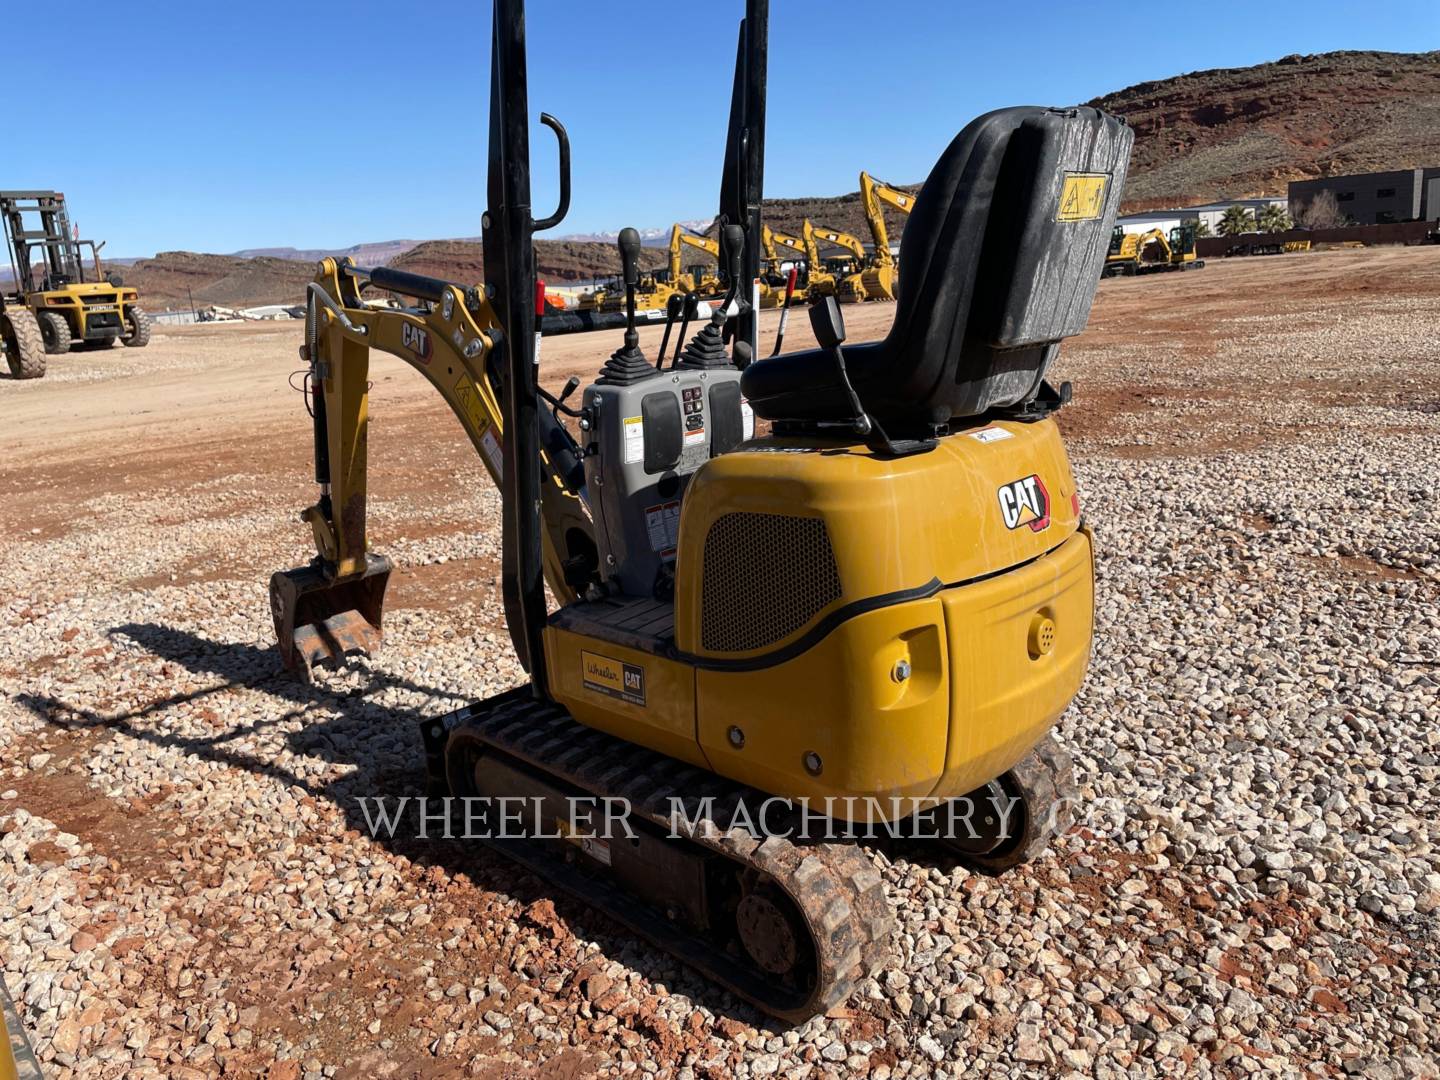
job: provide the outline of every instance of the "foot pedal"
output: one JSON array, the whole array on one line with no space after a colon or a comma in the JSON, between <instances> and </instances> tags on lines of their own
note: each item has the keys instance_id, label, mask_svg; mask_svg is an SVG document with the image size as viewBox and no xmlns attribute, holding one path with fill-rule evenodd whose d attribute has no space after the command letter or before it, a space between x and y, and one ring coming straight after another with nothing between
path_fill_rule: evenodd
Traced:
<instances>
[{"instance_id":1,"label":"foot pedal","mask_svg":"<svg viewBox=\"0 0 1440 1080\"><path fill-rule=\"evenodd\" d=\"M367 567L361 574L338 580L329 578L316 565L274 573L270 583L271 610L284 669L307 677L316 663L339 664L345 655L354 653L375 654L383 643L382 618L384 595L392 569L391 560L379 555L366 555Z\"/></svg>"}]
</instances>

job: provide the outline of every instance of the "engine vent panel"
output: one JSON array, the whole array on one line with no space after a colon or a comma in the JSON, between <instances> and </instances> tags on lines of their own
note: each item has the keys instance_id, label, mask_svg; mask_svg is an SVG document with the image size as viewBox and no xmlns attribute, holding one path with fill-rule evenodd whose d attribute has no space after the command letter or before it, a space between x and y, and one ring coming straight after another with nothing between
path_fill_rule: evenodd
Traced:
<instances>
[{"instance_id":1,"label":"engine vent panel","mask_svg":"<svg viewBox=\"0 0 1440 1080\"><path fill-rule=\"evenodd\" d=\"M703 552L701 603L701 647L708 652L749 652L782 640L808 624L818 613L842 596L838 567L823 519L750 512L734 512L717 517L706 536Z\"/></svg>"}]
</instances>

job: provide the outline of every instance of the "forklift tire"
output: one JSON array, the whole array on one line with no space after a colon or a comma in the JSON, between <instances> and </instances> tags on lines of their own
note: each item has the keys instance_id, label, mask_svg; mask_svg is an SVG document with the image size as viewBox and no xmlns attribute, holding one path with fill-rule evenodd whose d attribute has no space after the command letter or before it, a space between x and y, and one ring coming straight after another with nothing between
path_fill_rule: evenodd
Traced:
<instances>
[{"instance_id":1,"label":"forklift tire","mask_svg":"<svg viewBox=\"0 0 1440 1080\"><path fill-rule=\"evenodd\" d=\"M36 315L46 354L61 355L71 350L72 336L67 320L59 312L43 311Z\"/></svg>"},{"instance_id":2,"label":"forklift tire","mask_svg":"<svg viewBox=\"0 0 1440 1080\"><path fill-rule=\"evenodd\" d=\"M964 863L982 873L997 874L1038 857L1048 846L1052 838L1068 832L1073 823L1077 790L1074 783L1072 760L1049 735L998 781L1009 797L1021 800L1016 808L1022 819L1019 829L999 847L982 855L968 854L963 856Z\"/></svg>"},{"instance_id":3,"label":"forklift tire","mask_svg":"<svg viewBox=\"0 0 1440 1080\"><path fill-rule=\"evenodd\" d=\"M42 378L46 371L46 355L40 330L32 312L23 308L13 308L0 316L0 335L3 339L4 351L12 377L18 380Z\"/></svg>"},{"instance_id":4,"label":"forklift tire","mask_svg":"<svg viewBox=\"0 0 1440 1080\"><path fill-rule=\"evenodd\" d=\"M147 313L137 305L131 305L124 313L125 330L119 338L125 347L144 347L150 342L152 323Z\"/></svg>"}]
</instances>

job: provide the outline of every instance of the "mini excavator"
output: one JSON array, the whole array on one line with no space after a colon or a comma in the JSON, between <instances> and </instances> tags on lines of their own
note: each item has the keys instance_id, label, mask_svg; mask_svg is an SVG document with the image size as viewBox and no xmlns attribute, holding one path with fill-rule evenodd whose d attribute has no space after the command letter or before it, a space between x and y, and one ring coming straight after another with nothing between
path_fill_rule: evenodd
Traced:
<instances>
[{"instance_id":1,"label":"mini excavator","mask_svg":"<svg viewBox=\"0 0 1440 1080\"><path fill-rule=\"evenodd\" d=\"M298 673L380 647L387 561L366 543L366 436L369 350L402 357L446 398L502 495L501 593L511 642L528 681L419 726L433 788L476 801L522 796L539 807L527 834L484 841L778 1018L796 1023L836 1006L886 962L894 919L857 824L906 829L964 806L990 806L953 827L909 831L910 840L996 873L1035 856L1066 823L1072 768L1050 731L1081 685L1092 644L1093 542L1054 417L1071 393L1046 379L1062 341L1085 327L1128 165L1132 134L1123 121L1091 108L1004 108L971 121L942 153L914 206L900 268L906 284L885 339L850 345L833 296L810 309L820 348L758 359L757 317L741 290L760 270L768 0L749 0L740 31L718 214L729 295L668 364L641 351L630 303L624 339L573 404L577 380L555 395L538 383L534 233L560 223L569 200L569 138L554 116L539 114L560 140L560 209L532 219L523 0L494 0L484 284L478 288L327 257L308 291L306 341L320 500L304 512L318 547L310 565L272 577L271 604L284 663ZM624 799L623 829L603 829L574 811L580 798ZM638 283L639 235L627 228L619 240L627 293ZM372 310L360 298L366 286L413 298L406 309ZM820 814L826 829L803 840L792 830L798 805Z\"/></svg>"}]
</instances>

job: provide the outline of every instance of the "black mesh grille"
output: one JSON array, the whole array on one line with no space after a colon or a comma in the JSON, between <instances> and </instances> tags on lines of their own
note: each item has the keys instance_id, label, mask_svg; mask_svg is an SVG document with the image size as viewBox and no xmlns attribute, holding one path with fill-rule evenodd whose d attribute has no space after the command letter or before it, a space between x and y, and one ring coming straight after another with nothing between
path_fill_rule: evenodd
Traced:
<instances>
[{"instance_id":1,"label":"black mesh grille","mask_svg":"<svg viewBox=\"0 0 1440 1080\"><path fill-rule=\"evenodd\" d=\"M704 544L701 610L701 644L709 652L743 652L761 648L783 639L806 625L822 610L841 596L840 578L825 524L821 519L757 513L729 513L718 518L711 527Z\"/></svg>"}]
</instances>

